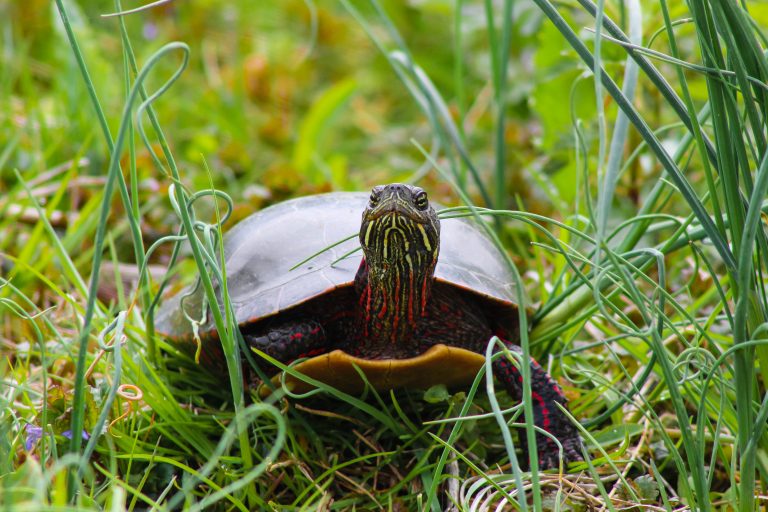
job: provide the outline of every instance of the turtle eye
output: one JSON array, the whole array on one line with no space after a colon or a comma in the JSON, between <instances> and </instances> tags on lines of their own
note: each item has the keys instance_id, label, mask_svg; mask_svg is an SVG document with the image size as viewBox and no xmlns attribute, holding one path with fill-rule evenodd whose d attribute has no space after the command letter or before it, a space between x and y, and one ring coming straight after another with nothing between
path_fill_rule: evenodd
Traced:
<instances>
[{"instance_id":1,"label":"turtle eye","mask_svg":"<svg viewBox=\"0 0 768 512\"><path fill-rule=\"evenodd\" d=\"M371 207L375 207L379 202L379 193L375 192L372 192L370 196L369 201Z\"/></svg>"},{"instance_id":2,"label":"turtle eye","mask_svg":"<svg viewBox=\"0 0 768 512\"><path fill-rule=\"evenodd\" d=\"M415 201L416 206L421 210L426 210L429 204L427 194L426 192L422 191L416 196Z\"/></svg>"}]
</instances>

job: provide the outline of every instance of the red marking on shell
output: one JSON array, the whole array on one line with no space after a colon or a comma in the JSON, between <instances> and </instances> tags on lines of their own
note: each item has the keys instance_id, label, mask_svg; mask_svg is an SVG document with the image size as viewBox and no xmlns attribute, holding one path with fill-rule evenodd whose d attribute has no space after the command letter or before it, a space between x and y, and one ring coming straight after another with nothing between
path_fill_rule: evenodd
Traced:
<instances>
[{"instance_id":1,"label":"red marking on shell","mask_svg":"<svg viewBox=\"0 0 768 512\"><path fill-rule=\"evenodd\" d=\"M308 350L308 351L297 356L296 359L315 356L320 355L326 352L326 349L322 348L315 348Z\"/></svg>"},{"instance_id":2,"label":"red marking on shell","mask_svg":"<svg viewBox=\"0 0 768 512\"><path fill-rule=\"evenodd\" d=\"M355 311L350 308L349 310L338 311L334 313L334 314L330 316L331 321L336 321L340 320L344 318L350 318L355 316Z\"/></svg>"}]
</instances>

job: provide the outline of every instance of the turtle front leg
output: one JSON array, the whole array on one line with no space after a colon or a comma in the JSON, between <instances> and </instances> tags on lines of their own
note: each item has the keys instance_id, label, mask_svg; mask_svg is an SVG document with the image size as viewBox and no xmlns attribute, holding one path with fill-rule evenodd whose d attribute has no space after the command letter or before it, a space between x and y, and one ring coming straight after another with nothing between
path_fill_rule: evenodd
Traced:
<instances>
[{"instance_id":1,"label":"turtle front leg","mask_svg":"<svg viewBox=\"0 0 768 512\"><path fill-rule=\"evenodd\" d=\"M555 402L565 406L567 401L560 387L532 357L530 361L534 420L534 424L556 437L563 446L564 463L583 460L581 449L582 441L576 428L557 406ZM522 400L522 375L513 362L504 357L499 357L493 363L494 373L515 400ZM536 440L539 464L542 469L550 469L559 467L559 448L556 443L546 436L537 433ZM510 351L522 354L520 347L503 340ZM527 441L524 434L518 437L525 453L527 453Z\"/></svg>"},{"instance_id":2,"label":"turtle front leg","mask_svg":"<svg viewBox=\"0 0 768 512\"><path fill-rule=\"evenodd\" d=\"M248 346L258 349L283 363L289 363L299 358L316 356L328 351L326 334L321 324L316 321L310 320L301 322L291 322L272 326L267 331L254 334L243 333L244 339Z\"/></svg>"}]
</instances>

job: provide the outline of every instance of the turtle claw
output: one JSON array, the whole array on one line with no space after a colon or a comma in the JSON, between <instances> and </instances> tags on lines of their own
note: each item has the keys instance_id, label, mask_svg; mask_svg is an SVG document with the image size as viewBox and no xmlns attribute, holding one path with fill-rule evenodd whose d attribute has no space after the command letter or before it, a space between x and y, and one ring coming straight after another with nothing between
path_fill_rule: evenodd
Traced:
<instances>
[{"instance_id":1,"label":"turtle claw","mask_svg":"<svg viewBox=\"0 0 768 512\"><path fill-rule=\"evenodd\" d=\"M576 437L573 437L562 442L564 453L565 461L569 463L574 462L584 462L583 449L583 444L581 439L576 433Z\"/></svg>"},{"instance_id":2,"label":"turtle claw","mask_svg":"<svg viewBox=\"0 0 768 512\"><path fill-rule=\"evenodd\" d=\"M560 446L552 440L545 436L541 435L537 435L537 450L539 466L542 470L555 469L559 469L561 458ZM582 441L571 427L574 432L567 436L561 432L557 436L562 447L562 460L564 468L570 463L583 461L582 449Z\"/></svg>"},{"instance_id":3,"label":"turtle claw","mask_svg":"<svg viewBox=\"0 0 768 512\"><path fill-rule=\"evenodd\" d=\"M566 408L566 399L559 386L535 360L530 359L531 382L531 390L533 402L533 420L535 425L557 438L563 448L562 457L564 463L582 461L582 442L577 429L571 422L570 418L561 411L558 404ZM494 363L495 373L515 400L522 400L522 376L516 365L506 358L498 358ZM539 468L544 469L559 469L561 459L560 448L557 443L545 435L537 434L536 439ZM519 354L522 350L514 344L504 342L509 349ZM525 435L520 435L520 443L527 455Z\"/></svg>"},{"instance_id":4,"label":"turtle claw","mask_svg":"<svg viewBox=\"0 0 768 512\"><path fill-rule=\"evenodd\" d=\"M550 431L560 442L559 444L547 436L537 433L536 437L538 464L540 470L559 470L561 461L565 470L570 463L583 461L582 448L583 444L575 428L569 422L566 427L562 428L557 431ZM519 442L522 448L523 456L523 465L526 469L530 469L529 464L527 439L523 430L519 430Z\"/></svg>"},{"instance_id":5,"label":"turtle claw","mask_svg":"<svg viewBox=\"0 0 768 512\"><path fill-rule=\"evenodd\" d=\"M319 322L312 320L307 320L302 322L288 322L284 324L275 326L259 335L250 333L243 333L244 338L249 347L260 350L284 363L288 363L296 359L316 355L327 351L327 342L324 330Z\"/></svg>"}]
</instances>

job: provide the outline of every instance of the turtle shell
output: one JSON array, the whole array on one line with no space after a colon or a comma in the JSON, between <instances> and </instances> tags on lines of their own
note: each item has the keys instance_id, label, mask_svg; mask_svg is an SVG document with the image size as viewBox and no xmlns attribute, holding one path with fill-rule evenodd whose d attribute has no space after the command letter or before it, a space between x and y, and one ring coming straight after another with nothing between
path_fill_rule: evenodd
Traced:
<instances>
[{"instance_id":1,"label":"turtle shell","mask_svg":"<svg viewBox=\"0 0 768 512\"><path fill-rule=\"evenodd\" d=\"M337 389L350 393L358 393L364 390L367 384L378 390L386 390L396 388L427 388L436 384L442 384L449 387L471 382L485 362L483 355L458 347L439 344L431 346L425 353L406 359L365 359L353 356L341 350L336 350L305 360L294 366L294 370L306 377L320 381ZM290 373L284 376L286 386L294 393L305 393L316 388L308 382ZM269 386L263 385L258 389L261 396L266 398L272 391ZM272 382L275 387L280 386L283 377L277 375L272 378ZM360 376L360 370L366 376L364 381Z\"/></svg>"},{"instance_id":2,"label":"turtle shell","mask_svg":"<svg viewBox=\"0 0 768 512\"><path fill-rule=\"evenodd\" d=\"M341 288L352 286L362 257L357 236L363 212L369 197L366 193L337 192L298 198L283 202L255 213L234 226L224 238L225 265L229 292L236 320L241 326L256 323ZM516 311L515 280L503 256L491 240L473 221L466 218L441 219L440 251L435 273L437 280L465 290L512 314ZM165 301L156 318L156 330L167 337L184 340L192 337L191 325L181 311L182 296L188 295L182 303L191 317L199 317L204 291L200 288L190 295L187 290ZM201 329L201 334L216 335L210 316Z\"/></svg>"}]
</instances>

